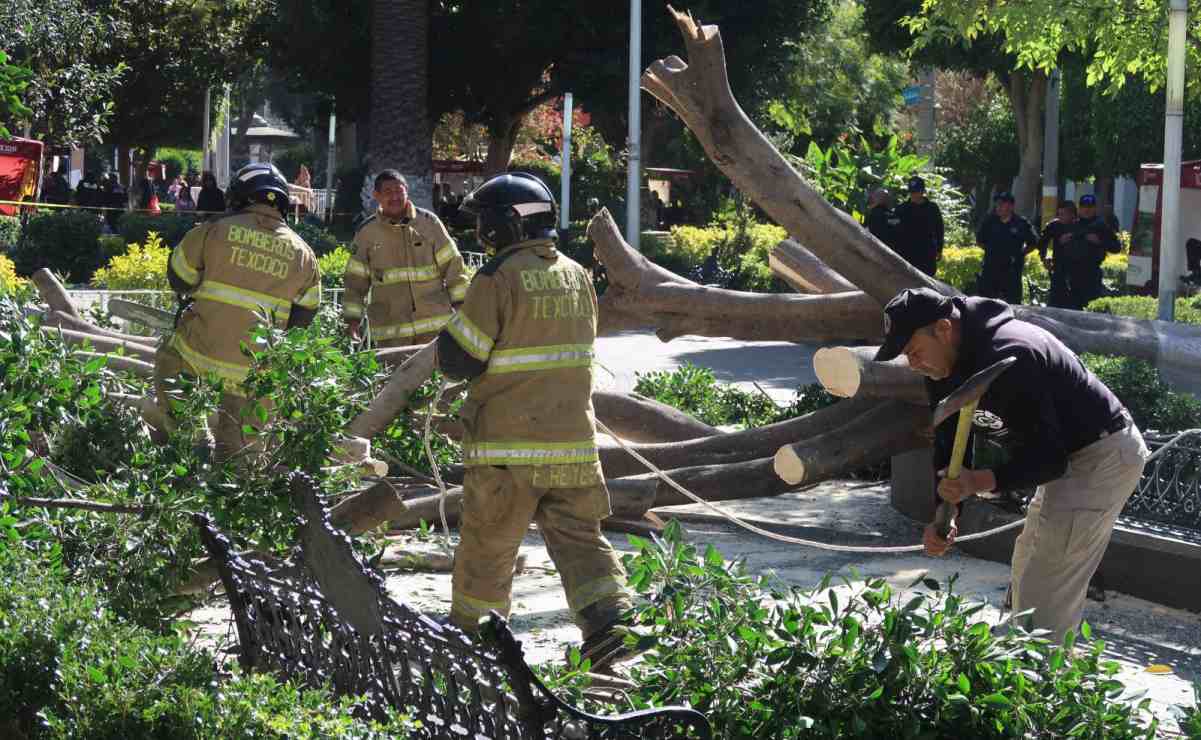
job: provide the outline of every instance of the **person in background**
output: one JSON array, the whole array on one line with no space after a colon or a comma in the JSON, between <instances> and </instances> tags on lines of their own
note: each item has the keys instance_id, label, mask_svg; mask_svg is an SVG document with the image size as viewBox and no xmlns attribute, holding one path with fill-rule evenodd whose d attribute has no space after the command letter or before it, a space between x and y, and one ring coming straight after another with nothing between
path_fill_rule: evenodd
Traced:
<instances>
[{"instance_id":1,"label":"person in background","mask_svg":"<svg viewBox=\"0 0 1201 740\"><path fill-rule=\"evenodd\" d=\"M898 222L897 252L915 267L930 276L934 276L944 247L945 235L944 223L939 207L926 197L926 184L923 178L915 176L909 180L907 187L910 199L896 207L895 212Z\"/></svg>"},{"instance_id":2,"label":"person in background","mask_svg":"<svg viewBox=\"0 0 1201 740\"><path fill-rule=\"evenodd\" d=\"M865 224L869 232L891 249L896 250L899 221L892 206L891 192L884 188L878 188L871 191L868 198L868 211Z\"/></svg>"},{"instance_id":3,"label":"person in background","mask_svg":"<svg viewBox=\"0 0 1201 740\"><path fill-rule=\"evenodd\" d=\"M1087 250L1079 225L1076 204L1070 200L1064 200L1058 205L1056 218L1047 223L1043 230L1037 246L1042 261L1050 276L1050 290L1047 304L1052 307L1078 309L1083 308L1078 299L1079 289L1073 284L1080 271L1078 264L1084 260ZM1048 257L1048 247L1052 248Z\"/></svg>"},{"instance_id":4,"label":"person in background","mask_svg":"<svg viewBox=\"0 0 1201 740\"><path fill-rule=\"evenodd\" d=\"M44 187L42 200L47 203L54 204L66 204L70 203L71 197L71 187L61 171L55 171L48 176Z\"/></svg>"},{"instance_id":5,"label":"person in background","mask_svg":"<svg viewBox=\"0 0 1201 740\"><path fill-rule=\"evenodd\" d=\"M75 196L76 205L86 208L97 208L104 205L104 194L102 190L99 176L93 171L88 171L79 184Z\"/></svg>"},{"instance_id":6,"label":"person in background","mask_svg":"<svg viewBox=\"0 0 1201 740\"><path fill-rule=\"evenodd\" d=\"M183 186L181 177L177 175L171 182L167 189L167 196L168 202L174 203L177 201L180 191Z\"/></svg>"},{"instance_id":7,"label":"person in background","mask_svg":"<svg viewBox=\"0 0 1201 740\"><path fill-rule=\"evenodd\" d=\"M1080 197L1078 214L1085 241L1088 242L1087 255L1087 264L1081 267L1081 275L1082 287L1087 286L1088 290L1080 296L1082 307L1106 293L1103 278L1102 264L1107 253L1120 253L1122 247L1116 233L1097 212L1096 197L1090 193Z\"/></svg>"},{"instance_id":8,"label":"person in background","mask_svg":"<svg viewBox=\"0 0 1201 740\"><path fill-rule=\"evenodd\" d=\"M127 210L129 206L127 191L115 174L106 174L104 182L104 196L103 205L111 209L104 212L104 218L111 233L117 233L117 225L123 211Z\"/></svg>"},{"instance_id":9,"label":"person in background","mask_svg":"<svg viewBox=\"0 0 1201 740\"><path fill-rule=\"evenodd\" d=\"M196 210L196 202L193 200L191 187L184 183L179 186L175 199L175 207L176 211L192 211Z\"/></svg>"},{"instance_id":10,"label":"person in background","mask_svg":"<svg viewBox=\"0 0 1201 740\"><path fill-rule=\"evenodd\" d=\"M215 175L210 172L204 172L201 179L202 185L196 204L196 211L207 212L206 217L212 216L218 213L224 213L226 206L225 196L222 190L218 187Z\"/></svg>"},{"instance_id":11,"label":"person in background","mask_svg":"<svg viewBox=\"0 0 1201 740\"><path fill-rule=\"evenodd\" d=\"M1188 273L1186 280L1194 285L1201 285L1201 240L1194 238L1189 238L1186 242L1185 248Z\"/></svg>"},{"instance_id":12,"label":"person in background","mask_svg":"<svg viewBox=\"0 0 1201 740\"><path fill-rule=\"evenodd\" d=\"M976 232L976 241L984 249L984 260L977 282L977 291L980 296L1000 299L1012 304L1021 303L1023 291L1022 278L1026 255L1034 249L1038 241L1038 235L1033 226L1021 216L1014 213L1015 197L1007 191L996 195L994 199L994 212L988 215Z\"/></svg>"}]
</instances>

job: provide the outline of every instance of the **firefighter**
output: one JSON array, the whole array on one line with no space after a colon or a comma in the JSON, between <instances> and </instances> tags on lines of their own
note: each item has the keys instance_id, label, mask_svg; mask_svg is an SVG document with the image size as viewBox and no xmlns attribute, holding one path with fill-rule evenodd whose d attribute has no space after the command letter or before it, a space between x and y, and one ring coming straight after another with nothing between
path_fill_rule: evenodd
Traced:
<instances>
[{"instance_id":1,"label":"firefighter","mask_svg":"<svg viewBox=\"0 0 1201 740\"><path fill-rule=\"evenodd\" d=\"M468 196L461 208L476 217L478 239L495 254L472 280L464 303L438 337L439 366L448 377L471 381L463 408L465 478L460 542L454 560L451 621L466 631L476 631L480 619L493 610L508 615L515 559L531 520L537 523L565 588L567 601L584 638L582 653L596 668L628 656L617 627L631 603L623 587L624 573L616 554L601 532L600 521L610 514L610 502L598 456L591 391L598 302L589 273L556 249L555 200L543 182L523 172L494 177Z\"/></svg>"},{"instance_id":2,"label":"firefighter","mask_svg":"<svg viewBox=\"0 0 1201 740\"><path fill-rule=\"evenodd\" d=\"M233 213L194 227L173 251L168 266L168 281L185 304L171 338L158 350L155 366L155 385L159 404L170 413L170 393L178 376L216 375L223 383L215 443L216 459L224 460L247 446L242 424L255 424L251 419L243 420L243 412L250 404L241 386L248 373L249 359L241 352L241 343L250 341L249 333L264 312L282 329L310 324L320 305L320 274L315 255L306 243L285 224L289 202L288 182L272 164L254 163L242 168L234 177L228 192Z\"/></svg>"},{"instance_id":3,"label":"firefighter","mask_svg":"<svg viewBox=\"0 0 1201 740\"><path fill-rule=\"evenodd\" d=\"M409 200L406 179L397 170L387 169L376 175L373 194L379 205L378 213L364 222L354 237L354 253L346 267L343 313L348 333L357 340L364 312L369 317L371 337L377 347L392 347L424 344L436 337L466 295L467 283L461 255L442 222L431 212L417 207Z\"/></svg>"}]
</instances>

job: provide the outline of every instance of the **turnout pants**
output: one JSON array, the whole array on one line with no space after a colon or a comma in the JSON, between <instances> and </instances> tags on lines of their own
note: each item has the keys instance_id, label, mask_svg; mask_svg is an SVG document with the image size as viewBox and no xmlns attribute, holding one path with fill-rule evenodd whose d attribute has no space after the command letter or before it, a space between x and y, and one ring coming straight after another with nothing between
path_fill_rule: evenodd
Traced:
<instances>
[{"instance_id":1,"label":"turnout pants","mask_svg":"<svg viewBox=\"0 0 1201 740\"><path fill-rule=\"evenodd\" d=\"M1136 489L1149 454L1138 428L1132 424L1123 430L1108 435L1071 455L1065 475L1038 488L1028 510L1024 529L1017 540L1012 561L1012 601L1014 614L1033 608L1032 620L1034 627L1049 629L1053 640L1060 641L1068 630L1077 628L1082 615L1088 584L1104 555L1117 519L1127 500Z\"/></svg>"},{"instance_id":2,"label":"turnout pants","mask_svg":"<svg viewBox=\"0 0 1201 740\"><path fill-rule=\"evenodd\" d=\"M594 472L592 484L584 487L559 487L563 479L555 480L554 469L577 466L473 466L466 469L459 543L455 554L452 587L451 621L465 631L476 632L480 619L493 610L507 616L510 610L513 571L519 547L532 520L536 522L563 583L569 608L586 639L619 618L632 605L623 587L624 571L615 552L601 532L599 521L610 514L608 491Z\"/></svg>"},{"instance_id":3,"label":"turnout pants","mask_svg":"<svg viewBox=\"0 0 1201 740\"><path fill-rule=\"evenodd\" d=\"M375 341L373 343L376 348L392 348L414 346L421 346L427 344L438 336L438 332L432 332L414 336L396 337Z\"/></svg>"},{"instance_id":4,"label":"turnout pants","mask_svg":"<svg viewBox=\"0 0 1201 740\"><path fill-rule=\"evenodd\" d=\"M243 416L244 411L254 404L250 399L224 392L219 404L214 425L207 418L200 423L196 444L214 448L214 460L223 461L239 452L256 450L258 446L256 440L244 436L242 428L245 423L259 428L258 420L253 415ZM157 350L155 361L154 384L157 404L169 419L176 418L170 400L177 394L174 380L184 376L195 378L199 375L174 348L164 345Z\"/></svg>"}]
</instances>

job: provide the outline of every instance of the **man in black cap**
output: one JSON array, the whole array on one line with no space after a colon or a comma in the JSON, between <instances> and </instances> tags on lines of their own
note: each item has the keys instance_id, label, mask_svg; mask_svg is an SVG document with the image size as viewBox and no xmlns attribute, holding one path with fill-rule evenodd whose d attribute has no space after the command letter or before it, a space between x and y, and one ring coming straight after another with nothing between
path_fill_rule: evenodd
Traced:
<instances>
[{"instance_id":1,"label":"man in black cap","mask_svg":"<svg viewBox=\"0 0 1201 740\"><path fill-rule=\"evenodd\" d=\"M1009 461L992 469L964 469L958 479L941 478L937 495L955 504L979 492L1039 486L1027 512L1024 531L1017 540L1012 561L1012 594L1014 614L1033 608L1033 626L1050 630L1052 639L1059 640L1080 622L1089 581L1104 554L1118 515L1139 482L1148 453L1140 433L1120 401L1057 338L1041 328L1015 318L1011 308L1000 301L982 298L947 297L927 288L904 290L885 306L885 340L875 359L885 361L905 354L911 369L927 377L932 400L943 399L977 371L1009 356L1018 360L992 383L979 406L1001 418L1016 441ZM927 554L942 555L954 540L955 530L944 541L931 523L924 532ZM948 420L938 431L940 437L953 430L956 421ZM948 463L944 450L939 468Z\"/></svg>"},{"instance_id":2,"label":"man in black cap","mask_svg":"<svg viewBox=\"0 0 1201 740\"><path fill-rule=\"evenodd\" d=\"M1029 222L1014 213L1015 197L1008 191L996 195L994 199L994 212L988 215L976 233L976 241L984 249L984 260L977 282L977 291L980 296L1000 299L1012 304L1019 304L1022 299L1022 277L1026 255L1033 250L1038 240L1038 235Z\"/></svg>"},{"instance_id":3,"label":"man in black cap","mask_svg":"<svg viewBox=\"0 0 1201 740\"><path fill-rule=\"evenodd\" d=\"M1044 227L1037 246L1042 261L1050 276L1050 290L1048 298L1048 305L1059 308L1082 309L1084 304L1080 302L1081 287L1075 284L1083 272L1080 267L1086 257L1089 250L1087 243L1083 238L1083 231L1079 223L1076 205L1071 199L1059 202L1056 218L1048 222ZM1048 247L1052 248L1048 257Z\"/></svg>"},{"instance_id":4,"label":"man in black cap","mask_svg":"<svg viewBox=\"0 0 1201 740\"><path fill-rule=\"evenodd\" d=\"M936 204L926 198L926 184L922 177L912 177L908 183L909 200L896 207L895 212L897 222L897 244L894 248L902 257L927 275L934 276L944 245L944 224L940 210Z\"/></svg>"},{"instance_id":5,"label":"man in black cap","mask_svg":"<svg viewBox=\"0 0 1201 740\"><path fill-rule=\"evenodd\" d=\"M1080 281L1083 289L1081 297L1082 308L1092 300L1105 294L1101 267L1107 253L1121 253L1121 244L1115 232L1107 222L1097 211L1096 197L1091 194L1084 194L1079 201L1079 219L1087 246L1088 259L1081 267Z\"/></svg>"},{"instance_id":6,"label":"man in black cap","mask_svg":"<svg viewBox=\"0 0 1201 740\"><path fill-rule=\"evenodd\" d=\"M897 228L899 221L891 205L892 197L888 190L881 188L876 188L870 192L868 200L868 211L865 221L865 225L872 234L891 249L897 250Z\"/></svg>"}]
</instances>

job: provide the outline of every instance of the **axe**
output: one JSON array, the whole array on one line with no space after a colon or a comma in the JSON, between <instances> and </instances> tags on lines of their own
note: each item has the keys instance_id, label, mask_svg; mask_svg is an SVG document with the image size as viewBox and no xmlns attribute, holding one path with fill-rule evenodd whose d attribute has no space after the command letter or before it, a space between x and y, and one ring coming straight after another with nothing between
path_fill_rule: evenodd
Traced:
<instances>
[{"instance_id":1,"label":"axe","mask_svg":"<svg viewBox=\"0 0 1201 740\"><path fill-rule=\"evenodd\" d=\"M1000 360L974 374L957 389L937 404L932 415L932 427L936 427L957 411L959 415L952 452L947 471L947 479L957 479L961 472L976 405L995 379L1016 362L1016 358L1008 357ZM936 530L940 538L947 539L955 512L955 505L945 500L941 500L935 518Z\"/></svg>"}]
</instances>

